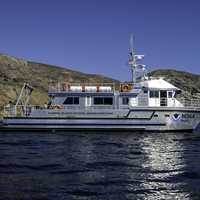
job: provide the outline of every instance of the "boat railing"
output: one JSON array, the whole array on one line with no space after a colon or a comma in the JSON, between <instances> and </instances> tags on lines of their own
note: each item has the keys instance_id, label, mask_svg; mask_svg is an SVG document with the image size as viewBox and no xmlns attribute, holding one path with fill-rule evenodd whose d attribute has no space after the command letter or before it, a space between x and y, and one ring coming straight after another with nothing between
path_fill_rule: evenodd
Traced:
<instances>
[{"instance_id":1,"label":"boat railing","mask_svg":"<svg viewBox=\"0 0 200 200\"><path fill-rule=\"evenodd\" d=\"M200 98L187 98L183 97L175 98L169 98L166 97L162 98L155 98L152 100L151 98L151 103L152 103L157 106L174 107L184 107L188 108L186 107L193 108L200 108ZM148 107L148 104L147 105Z\"/></svg>"},{"instance_id":2,"label":"boat railing","mask_svg":"<svg viewBox=\"0 0 200 200\"><path fill-rule=\"evenodd\" d=\"M6 117L27 117L31 115L34 111L49 111L47 112L53 111L57 111L61 112L67 110L71 110L69 111L75 113L81 110L86 112L90 111L101 110L109 110L115 108L111 105L107 105L101 106L102 105L88 106L84 107L77 105L71 106L57 105L53 105L49 107L45 104L46 105L30 105L26 106L20 105L17 106L13 105L5 106L4 109L3 115Z\"/></svg>"},{"instance_id":3,"label":"boat railing","mask_svg":"<svg viewBox=\"0 0 200 200\"><path fill-rule=\"evenodd\" d=\"M16 106L14 105L8 105L4 107L4 116L10 117L15 116L27 116L31 115L32 112L38 110L50 111L55 110L71 110L75 112L79 111L80 110L90 111L97 110L110 110L114 109L114 105L92 105L83 107L80 105L74 105L70 106L62 105L52 105L49 107L45 104L43 105L29 105L25 106L21 105ZM178 107L193 108L193 109L200 108L200 99L192 98L180 98L176 99L174 98L169 104L169 99L165 98L161 98L160 101L160 106L174 107Z\"/></svg>"},{"instance_id":4,"label":"boat railing","mask_svg":"<svg viewBox=\"0 0 200 200\"><path fill-rule=\"evenodd\" d=\"M175 107L184 107L189 108L187 107L192 108L200 108L200 99L194 98L189 98L182 97L178 98L161 98L155 99L157 105L159 102L160 106Z\"/></svg>"},{"instance_id":5,"label":"boat railing","mask_svg":"<svg viewBox=\"0 0 200 200\"><path fill-rule=\"evenodd\" d=\"M178 98L177 100L185 107L200 108L200 99L198 98Z\"/></svg>"},{"instance_id":6,"label":"boat railing","mask_svg":"<svg viewBox=\"0 0 200 200\"><path fill-rule=\"evenodd\" d=\"M4 113L3 115L7 117L25 116L29 116L31 112L34 108L37 109L35 108L41 109L45 109L45 107L43 106L30 106L16 105L18 106L14 105L9 105L9 104L5 106L4 107Z\"/></svg>"},{"instance_id":7,"label":"boat railing","mask_svg":"<svg viewBox=\"0 0 200 200\"><path fill-rule=\"evenodd\" d=\"M50 93L54 93L71 92L114 92L115 90L115 86L116 86L114 82L110 83L73 83L63 82L59 82L57 83L50 83L49 85L48 92Z\"/></svg>"}]
</instances>

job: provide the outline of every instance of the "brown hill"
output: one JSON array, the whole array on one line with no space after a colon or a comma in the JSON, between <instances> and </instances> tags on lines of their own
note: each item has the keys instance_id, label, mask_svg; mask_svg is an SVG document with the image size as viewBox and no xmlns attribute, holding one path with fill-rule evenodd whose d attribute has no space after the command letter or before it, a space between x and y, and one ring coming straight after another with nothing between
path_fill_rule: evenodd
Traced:
<instances>
[{"instance_id":1,"label":"brown hill","mask_svg":"<svg viewBox=\"0 0 200 200\"><path fill-rule=\"evenodd\" d=\"M191 95L196 95L200 97L200 75L190 73L186 72L169 69L164 69L162 70L158 70L154 71L149 74L150 76L159 77L164 77L165 80L171 83L177 87Z\"/></svg>"},{"instance_id":2,"label":"brown hill","mask_svg":"<svg viewBox=\"0 0 200 200\"><path fill-rule=\"evenodd\" d=\"M104 82L108 83L115 82L117 83L118 81L101 75L91 74L87 74L79 72L56 66L31 62L5 55L0 55L0 104L1 110L5 104L9 101L14 101L16 98L16 90L18 94L24 82L31 84L35 89L32 96L32 104L40 104L45 102L48 98L47 94L49 82L51 81L55 82L59 81L76 82L91 82L100 83Z\"/></svg>"}]
</instances>

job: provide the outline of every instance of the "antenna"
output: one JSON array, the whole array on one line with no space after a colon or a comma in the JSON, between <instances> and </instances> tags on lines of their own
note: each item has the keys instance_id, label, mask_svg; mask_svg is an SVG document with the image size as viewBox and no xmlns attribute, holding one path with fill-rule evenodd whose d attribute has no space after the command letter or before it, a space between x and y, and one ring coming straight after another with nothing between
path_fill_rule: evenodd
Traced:
<instances>
[{"instance_id":1,"label":"antenna","mask_svg":"<svg viewBox=\"0 0 200 200\"><path fill-rule=\"evenodd\" d=\"M143 78L147 77L145 75L145 71L146 67L145 69L146 66L141 64L137 64L137 61L139 61L143 59L144 57L144 55L136 55L134 50L133 43L134 39L133 34L131 34L130 41L130 53L129 64L131 68L132 76L132 82L135 83L136 83L137 73L138 71L142 71L142 76Z\"/></svg>"},{"instance_id":2,"label":"antenna","mask_svg":"<svg viewBox=\"0 0 200 200\"><path fill-rule=\"evenodd\" d=\"M130 39L130 47L132 51L133 49L133 44L134 38L133 34L131 34Z\"/></svg>"},{"instance_id":3,"label":"antenna","mask_svg":"<svg viewBox=\"0 0 200 200\"><path fill-rule=\"evenodd\" d=\"M134 39L133 38L133 34L131 34L130 41L130 54L129 65L131 66L132 78L132 82L135 83L136 81L136 66L135 57L133 45L133 41Z\"/></svg>"}]
</instances>

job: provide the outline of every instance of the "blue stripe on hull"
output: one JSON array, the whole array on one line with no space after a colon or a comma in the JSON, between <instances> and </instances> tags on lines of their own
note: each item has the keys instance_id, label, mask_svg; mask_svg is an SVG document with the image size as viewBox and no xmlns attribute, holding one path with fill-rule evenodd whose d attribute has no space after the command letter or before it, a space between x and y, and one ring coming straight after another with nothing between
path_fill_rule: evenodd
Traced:
<instances>
[{"instance_id":1,"label":"blue stripe on hull","mask_svg":"<svg viewBox=\"0 0 200 200\"><path fill-rule=\"evenodd\" d=\"M118 124L110 123L112 124L101 123L103 124L97 123L98 124L92 123L70 123L72 124L68 123L53 123L49 124L45 123L8 123L7 126L12 125L17 125L24 126L22 125L38 126L38 125L43 126L114 126L112 125L117 126L164 126L167 124L163 123L150 123L144 124L146 123L140 124L142 123L138 124L128 123L129 124L123 123L125 124Z\"/></svg>"}]
</instances>

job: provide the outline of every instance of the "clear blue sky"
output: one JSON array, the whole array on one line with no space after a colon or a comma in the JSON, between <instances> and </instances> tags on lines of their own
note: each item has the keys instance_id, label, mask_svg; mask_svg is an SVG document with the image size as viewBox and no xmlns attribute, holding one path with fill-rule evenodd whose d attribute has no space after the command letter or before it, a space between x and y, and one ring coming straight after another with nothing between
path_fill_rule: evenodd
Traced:
<instances>
[{"instance_id":1,"label":"clear blue sky","mask_svg":"<svg viewBox=\"0 0 200 200\"><path fill-rule=\"evenodd\" d=\"M160 68L172 68L200 74L200 0L15 0L0 0L0 52L3 53L35 61L61 66L84 72L104 74L122 80L130 80L129 69L127 65L130 34L133 33L135 37L135 47L139 53L144 53L146 56L144 61L147 65L149 70Z\"/></svg>"}]
</instances>

